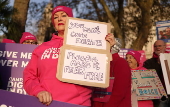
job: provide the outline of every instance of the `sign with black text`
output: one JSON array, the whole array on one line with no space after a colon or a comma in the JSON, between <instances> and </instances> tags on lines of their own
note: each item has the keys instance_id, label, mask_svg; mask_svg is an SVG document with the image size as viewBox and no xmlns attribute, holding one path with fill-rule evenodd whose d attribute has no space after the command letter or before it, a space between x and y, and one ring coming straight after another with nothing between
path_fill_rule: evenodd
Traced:
<instances>
[{"instance_id":1,"label":"sign with black text","mask_svg":"<svg viewBox=\"0 0 170 107\"><path fill-rule=\"evenodd\" d=\"M57 73L57 77L60 81L65 82L83 85L89 86L100 87L105 88L109 86L110 61L112 60L111 54L110 51L110 44L105 39L106 35L110 32L110 24L108 23L100 22L89 20L68 17L66 23L64 35L64 42L59 55L59 60Z\"/></svg>"},{"instance_id":2,"label":"sign with black text","mask_svg":"<svg viewBox=\"0 0 170 107\"><path fill-rule=\"evenodd\" d=\"M110 24L108 23L100 22L89 20L82 19L69 17L66 22L69 22L66 24L67 28L64 33L65 35L64 44L69 45L84 47L89 48L100 49L110 51L110 47L108 43L105 39L106 35L110 32Z\"/></svg>"},{"instance_id":3,"label":"sign with black text","mask_svg":"<svg viewBox=\"0 0 170 107\"><path fill-rule=\"evenodd\" d=\"M98 87L108 87L109 79L108 81L109 74L110 73L106 71L109 71L110 65L110 60L107 58L109 57L107 54L103 53L97 53L94 51L90 49L85 51L81 51L77 49L79 48L68 48L62 47L62 48L61 52L64 54L60 54L59 59L60 62L58 66L58 71L63 71L61 72L57 72L57 78L62 81L71 83L84 85Z\"/></svg>"}]
</instances>

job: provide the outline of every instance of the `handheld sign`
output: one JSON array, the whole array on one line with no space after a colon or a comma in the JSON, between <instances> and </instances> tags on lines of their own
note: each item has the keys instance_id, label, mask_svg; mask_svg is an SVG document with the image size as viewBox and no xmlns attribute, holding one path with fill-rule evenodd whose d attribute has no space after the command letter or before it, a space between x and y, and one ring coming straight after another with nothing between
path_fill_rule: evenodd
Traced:
<instances>
[{"instance_id":1,"label":"handheld sign","mask_svg":"<svg viewBox=\"0 0 170 107\"><path fill-rule=\"evenodd\" d=\"M95 21L82 19L69 17L66 22L67 22L66 24L67 28L65 30L64 35L65 33L64 41L64 45L70 45L84 47L88 48L92 48L97 49L110 51L110 46L106 40L105 39L106 35L110 32L110 23L107 23Z\"/></svg>"},{"instance_id":2,"label":"handheld sign","mask_svg":"<svg viewBox=\"0 0 170 107\"><path fill-rule=\"evenodd\" d=\"M170 95L170 53L161 53L160 56L160 58L162 69L163 74L166 87L167 94Z\"/></svg>"},{"instance_id":3,"label":"handheld sign","mask_svg":"<svg viewBox=\"0 0 170 107\"><path fill-rule=\"evenodd\" d=\"M62 49L60 50L58 68L56 76L60 81L77 84L89 86L100 87L105 88L109 86L109 82L110 62L111 58L110 49L110 45L105 39L106 35L109 33L110 29L110 24L107 23L88 20L68 17L66 23L64 35L64 41Z\"/></svg>"},{"instance_id":4,"label":"handheld sign","mask_svg":"<svg viewBox=\"0 0 170 107\"><path fill-rule=\"evenodd\" d=\"M98 53L93 50L89 49L82 51L81 48L67 47L67 48L63 46L61 50L61 52L64 54L60 54L59 58L59 62L60 62L58 66L57 78L62 81L76 84L84 85L88 86L101 87L105 88L109 86L109 72L108 72L110 68L110 62L108 58L109 55L108 55L104 53Z\"/></svg>"},{"instance_id":5,"label":"handheld sign","mask_svg":"<svg viewBox=\"0 0 170 107\"><path fill-rule=\"evenodd\" d=\"M163 95L166 96L167 96L162 84L155 70L132 70L132 83L133 91L136 92L138 99L139 100L143 100L156 99L160 99Z\"/></svg>"}]
</instances>

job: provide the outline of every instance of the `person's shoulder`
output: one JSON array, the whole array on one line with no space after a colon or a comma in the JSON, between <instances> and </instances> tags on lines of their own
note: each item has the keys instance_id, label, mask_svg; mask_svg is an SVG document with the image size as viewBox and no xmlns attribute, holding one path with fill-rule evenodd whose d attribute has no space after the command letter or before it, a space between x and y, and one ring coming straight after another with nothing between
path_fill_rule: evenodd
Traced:
<instances>
[{"instance_id":1,"label":"person's shoulder","mask_svg":"<svg viewBox=\"0 0 170 107\"><path fill-rule=\"evenodd\" d=\"M149 58L151 59L147 59L144 63L155 61L155 58Z\"/></svg>"},{"instance_id":2,"label":"person's shoulder","mask_svg":"<svg viewBox=\"0 0 170 107\"><path fill-rule=\"evenodd\" d=\"M50 41L46 41L48 42L44 42L38 46L34 49L34 52L36 52L43 49L50 44Z\"/></svg>"}]
</instances>

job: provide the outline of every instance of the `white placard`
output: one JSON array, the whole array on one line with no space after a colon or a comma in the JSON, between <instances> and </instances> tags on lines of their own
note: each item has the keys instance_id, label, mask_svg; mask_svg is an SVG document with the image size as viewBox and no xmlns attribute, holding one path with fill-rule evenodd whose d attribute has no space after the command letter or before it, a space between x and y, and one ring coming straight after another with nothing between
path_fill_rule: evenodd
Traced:
<instances>
[{"instance_id":1,"label":"white placard","mask_svg":"<svg viewBox=\"0 0 170 107\"><path fill-rule=\"evenodd\" d=\"M162 69L163 74L166 87L167 94L170 94L170 84L169 79L170 81L170 75L168 75L168 72L169 72L170 72L170 71L169 71L167 71L167 67L169 67L170 70L170 53L161 53L160 56L160 58ZM167 66L166 68L165 60L166 60L168 65Z\"/></svg>"},{"instance_id":2,"label":"white placard","mask_svg":"<svg viewBox=\"0 0 170 107\"><path fill-rule=\"evenodd\" d=\"M74 80L84 81L88 82L103 83L103 84L105 83L106 75L106 64L107 58L106 54L92 53L85 52L79 51L70 50L66 50L65 53L63 69L62 79L63 78Z\"/></svg>"},{"instance_id":3,"label":"white placard","mask_svg":"<svg viewBox=\"0 0 170 107\"><path fill-rule=\"evenodd\" d=\"M85 47L90 48L101 49L105 50L107 49L106 42L105 38L108 33L108 26L107 24L97 23L92 22L94 21L77 20L73 19L69 19L68 22L68 30L66 34L68 34L64 37L66 37L66 43L67 45L71 45Z\"/></svg>"}]
</instances>

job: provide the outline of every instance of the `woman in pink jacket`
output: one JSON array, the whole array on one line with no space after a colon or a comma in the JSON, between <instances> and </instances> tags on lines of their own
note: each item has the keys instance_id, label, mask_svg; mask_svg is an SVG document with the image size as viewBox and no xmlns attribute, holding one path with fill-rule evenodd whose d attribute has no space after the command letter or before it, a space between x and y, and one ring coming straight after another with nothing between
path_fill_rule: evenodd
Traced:
<instances>
[{"instance_id":1,"label":"woman in pink jacket","mask_svg":"<svg viewBox=\"0 0 170 107\"><path fill-rule=\"evenodd\" d=\"M33 51L31 60L27 66L24 71L24 88L28 94L34 96L38 97L39 101L46 105L48 105L54 100L70 103L75 104L86 106L91 106L91 100L90 102L91 94L91 90L89 87L77 85L75 84L65 83L60 81L56 78L57 66L60 49L60 48L63 44L64 35L66 20L67 17L73 17L72 9L68 7L62 6L58 6L53 9L51 19L55 29L58 31L58 34L53 34L53 36L51 40L42 44ZM115 44L114 37L112 34L108 34L105 39L109 42L112 47Z\"/></svg>"},{"instance_id":2,"label":"woman in pink jacket","mask_svg":"<svg viewBox=\"0 0 170 107\"><path fill-rule=\"evenodd\" d=\"M132 71L133 70L146 70L146 68L142 67L142 63L141 65L140 60L141 54L139 52L135 51L129 51L126 55L126 59ZM138 107L154 107L153 104L152 100L144 100L142 101L138 101Z\"/></svg>"}]
</instances>

